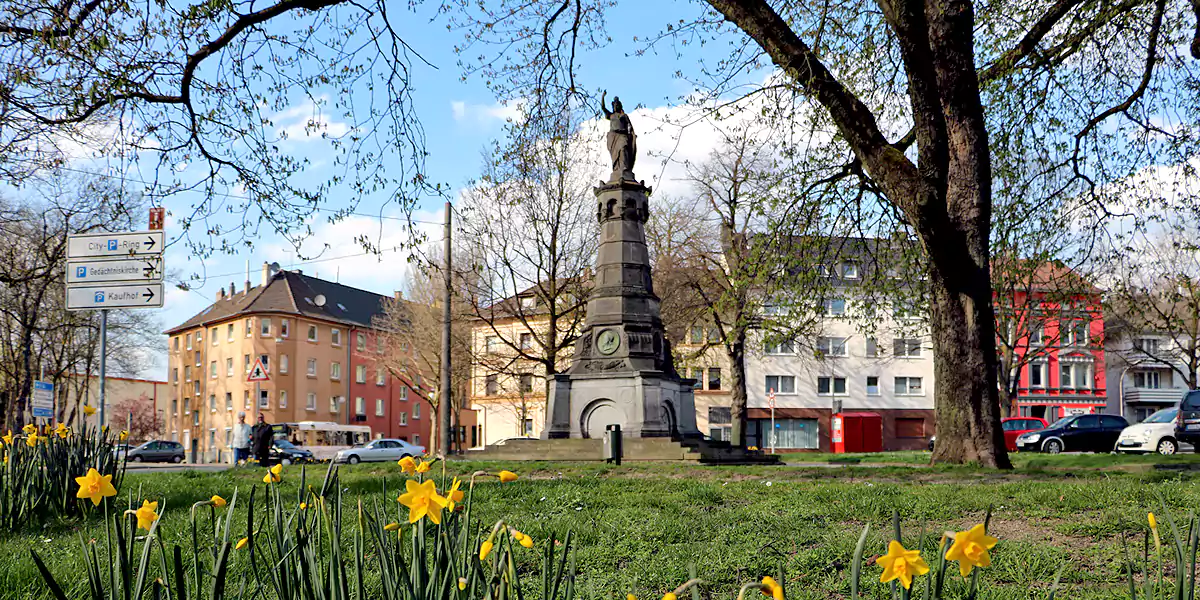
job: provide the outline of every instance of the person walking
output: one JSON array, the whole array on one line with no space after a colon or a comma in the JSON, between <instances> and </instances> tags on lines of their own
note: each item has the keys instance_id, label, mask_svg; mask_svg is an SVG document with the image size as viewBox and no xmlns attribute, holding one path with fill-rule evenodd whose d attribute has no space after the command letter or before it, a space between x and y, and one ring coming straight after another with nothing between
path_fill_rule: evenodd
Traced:
<instances>
[{"instance_id":1,"label":"person walking","mask_svg":"<svg viewBox=\"0 0 1200 600\"><path fill-rule=\"evenodd\" d=\"M246 416L245 412L238 412L238 422L234 425L232 433L231 443L234 453L234 465L243 464L249 458L252 433L252 429L250 425L246 423Z\"/></svg>"},{"instance_id":2,"label":"person walking","mask_svg":"<svg viewBox=\"0 0 1200 600\"><path fill-rule=\"evenodd\" d=\"M272 426L266 422L264 416L260 413L257 418L257 422L252 432L252 440L255 456L261 466L269 466L269 454L273 439L273 433Z\"/></svg>"}]
</instances>

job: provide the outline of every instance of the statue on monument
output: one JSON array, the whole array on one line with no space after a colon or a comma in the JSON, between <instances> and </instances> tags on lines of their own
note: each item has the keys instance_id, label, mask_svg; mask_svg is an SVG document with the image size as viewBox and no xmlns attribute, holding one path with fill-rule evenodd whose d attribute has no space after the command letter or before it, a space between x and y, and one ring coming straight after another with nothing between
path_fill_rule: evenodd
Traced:
<instances>
[{"instance_id":1,"label":"statue on monument","mask_svg":"<svg viewBox=\"0 0 1200 600\"><path fill-rule=\"evenodd\" d=\"M635 181L633 168L636 157L636 136L629 116L624 112L622 104L618 97L614 96L611 111L606 106L606 92L603 92L601 102L601 111L610 122L610 129L607 135L607 145L612 161L613 170L609 182L618 182L622 180Z\"/></svg>"}]
</instances>

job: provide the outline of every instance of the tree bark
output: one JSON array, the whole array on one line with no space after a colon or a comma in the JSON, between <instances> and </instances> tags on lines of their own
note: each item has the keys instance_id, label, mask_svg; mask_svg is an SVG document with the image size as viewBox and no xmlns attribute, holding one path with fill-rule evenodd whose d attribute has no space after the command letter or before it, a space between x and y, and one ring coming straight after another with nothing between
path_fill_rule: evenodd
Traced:
<instances>
[{"instance_id":1,"label":"tree bark","mask_svg":"<svg viewBox=\"0 0 1200 600\"><path fill-rule=\"evenodd\" d=\"M745 363L746 333L740 327L731 343L725 345L730 364L731 416L732 425L730 443L735 446L746 446L747 398L745 375Z\"/></svg>"}]
</instances>

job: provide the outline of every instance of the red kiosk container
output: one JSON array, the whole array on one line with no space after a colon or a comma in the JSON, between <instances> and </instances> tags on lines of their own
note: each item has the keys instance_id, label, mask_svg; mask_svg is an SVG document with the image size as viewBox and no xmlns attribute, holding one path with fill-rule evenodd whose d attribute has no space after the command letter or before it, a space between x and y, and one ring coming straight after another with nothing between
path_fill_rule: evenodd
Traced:
<instances>
[{"instance_id":1,"label":"red kiosk container","mask_svg":"<svg viewBox=\"0 0 1200 600\"><path fill-rule=\"evenodd\" d=\"M883 433L882 418L878 413L864 412L849 412L847 413L835 413L832 417L832 445L834 453L869 452L882 452Z\"/></svg>"}]
</instances>

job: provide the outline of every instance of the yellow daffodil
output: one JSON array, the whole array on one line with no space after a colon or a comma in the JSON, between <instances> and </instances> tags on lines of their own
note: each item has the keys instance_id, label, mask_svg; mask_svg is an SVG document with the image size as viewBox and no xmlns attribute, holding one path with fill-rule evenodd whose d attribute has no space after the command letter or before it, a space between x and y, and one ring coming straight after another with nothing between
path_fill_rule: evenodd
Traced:
<instances>
[{"instance_id":1,"label":"yellow daffodil","mask_svg":"<svg viewBox=\"0 0 1200 600\"><path fill-rule=\"evenodd\" d=\"M769 576L764 576L761 581L761 584L766 588L761 590L764 595L776 600L782 600L784 599L782 586Z\"/></svg>"},{"instance_id":2,"label":"yellow daffodil","mask_svg":"<svg viewBox=\"0 0 1200 600\"><path fill-rule=\"evenodd\" d=\"M68 437L70 430L65 424L60 422L57 426L54 431L60 438L64 439Z\"/></svg>"},{"instance_id":3,"label":"yellow daffodil","mask_svg":"<svg viewBox=\"0 0 1200 600\"><path fill-rule=\"evenodd\" d=\"M996 545L998 539L986 535L984 525L978 524L967 531L959 532L955 534L953 543L946 555L946 560L959 562L960 572L964 577L968 576L974 567L990 567L990 557L988 551Z\"/></svg>"},{"instance_id":4,"label":"yellow daffodil","mask_svg":"<svg viewBox=\"0 0 1200 600\"><path fill-rule=\"evenodd\" d=\"M227 501L223 498L218 495L214 495L210 498L209 503L213 506L219 508L225 507L227 505Z\"/></svg>"},{"instance_id":5,"label":"yellow daffodil","mask_svg":"<svg viewBox=\"0 0 1200 600\"><path fill-rule=\"evenodd\" d=\"M143 505L134 512L138 522L138 528L149 531L155 521L160 517L156 512L158 506L158 502L151 502L144 500Z\"/></svg>"},{"instance_id":6,"label":"yellow daffodil","mask_svg":"<svg viewBox=\"0 0 1200 600\"><path fill-rule=\"evenodd\" d=\"M12 445L13 441L13 435L11 430L8 430L5 435L0 437L6 445Z\"/></svg>"},{"instance_id":7,"label":"yellow daffodil","mask_svg":"<svg viewBox=\"0 0 1200 600\"><path fill-rule=\"evenodd\" d=\"M893 540L889 544L887 554L877 559L877 563L884 569L880 578L881 584L898 579L905 589L910 589L914 577L923 575L929 571L929 567L921 557L919 551L906 549L897 541Z\"/></svg>"},{"instance_id":8,"label":"yellow daffodil","mask_svg":"<svg viewBox=\"0 0 1200 600\"><path fill-rule=\"evenodd\" d=\"M308 507L307 503L303 502L302 501L299 505L300 510L306 510Z\"/></svg>"},{"instance_id":9,"label":"yellow daffodil","mask_svg":"<svg viewBox=\"0 0 1200 600\"><path fill-rule=\"evenodd\" d=\"M84 477L75 477L76 482L80 487L77 493L77 498L86 498L91 500L94 505L99 505L103 497L114 496L118 493L111 482L112 475L101 475L95 468L91 468Z\"/></svg>"},{"instance_id":10,"label":"yellow daffodil","mask_svg":"<svg viewBox=\"0 0 1200 600\"><path fill-rule=\"evenodd\" d=\"M35 447L40 440L40 439L36 432L31 434L26 438L26 442L29 447Z\"/></svg>"},{"instance_id":11,"label":"yellow daffodil","mask_svg":"<svg viewBox=\"0 0 1200 600\"><path fill-rule=\"evenodd\" d=\"M87 404L83 404L83 410L86 416L90 416L94 414L97 410L96 408L91 406Z\"/></svg>"},{"instance_id":12,"label":"yellow daffodil","mask_svg":"<svg viewBox=\"0 0 1200 600\"><path fill-rule=\"evenodd\" d=\"M122 442L123 442L128 438L129 434L130 433L126 430L122 430L119 434L118 436L118 440Z\"/></svg>"},{"instance_id":13,"label":"yellow daffodil","mask_svg":"<svg viewBox=\"0 0 1200 600\"><path fill-rule=\"evenodd\" d=\"M467 583L467 579L463 577L459 577L458 580L458 589L461 591L466 589Z\"/></svg>"},{"instance_id":14,"label":"yellow daffodil","mask_svg":"<svg viewBox=\"0 0 1200 600\"><path fill-rule=\"evenodd\" d=\"M404 456L396 463L402 468L402 472L407 473L416 473L416 461L410 456Z\"/></svg>"},{"instance_id":15,"label":"yellow daffodil","mask_svg":"<svg viewBox=\"0 0 1200 600\"><path fill-rule=\"evenodd\" d=\"M1148 519L1156 549L1156 551L1161 551L1161 540L1158 529L1157 519L1153 512L1149 512L1148 515Z\"/></svg>"},{"instance_id":16,"label":"yellow daffodil","mask_svg":"<svg viewBox=\"0 0 1200 600\"><path fill-rule=\"evenodd\" d=\"M263 478L263 482L267 484L277 483L281 481L282 464L277 464L269 469Z\"/></svg>"},{"instance_id":17,"label":"yellow daffodil","mask_svg":"<svg viewBox=\"0 0 1200 600\"><path fill-rule=\"evenodd\" d=\"M437 493L435 485L433 481L418 482L410 479L406 481L406 493L398 497L397 501L410 509L409 522L415 523L427 515L434 524L440 524L441 518L441 511L446 507L448 500Z\"/></svg>"},{"instance_id":18,"label":"yellow daffodil","mask_svg":"<svg viewBox=\"0 0 1200 600\"><path fill-rule=\"evenodd\" d=\"M235 546L235 550L240 550L246 547L249 543L249 537L244 537L237 542Z\"/></svg>"},{"instance_id":19,"label":"yellow daffodil","mask_svg":"<svg viewBox=\"0 0 1200 600\"><path fill-rule=\"evenodd\" d=\"M394 531L399 529L400 527L399 523L395 522L392 522L385 525L384 528L385 531Z\"/></svg>"},{"instance_id":20,"label":"yellow daffodil","mask_svg":"<svg viewBox=\"0 0 1200 600\"><path fill-rule=\"evenodd\" d=\"M429 471L432 463L427 461L422 460L415 468L415 472L421 474L425 473Z\"/></svg>"},{"instance_id":21,"label":"yellow daffodil","mask_svg":"<svg viewBox=\"0 0 1200 600\"><path fill-rule=\"evenodd\" d=\"M494 546L493 542L490 540L486 540L480 545L479 557L480 561L485 560L492 550Z\"/></svg>"},{"instance_id":22,"label":"yellow daffodil","mask_svg":"<svg viewBox=\"0 0 1200 600\"><path fill-rule=\"evenodd\" d=\"M627 600L637 600L636 596L632 594L627 594L626 599Z\"/></svg>"},{"instance_id":23,"label":"yellow daffodil","mask_svg":"<svg viewBox=\"0 0 1200 600\"><path fill-rule=\"evenodd\" d=\"M456 476L452 482L451 486L447 492L446 497L448 501L447 505L447 509L453 512L456 508L456 505L464 500L465 494L460 488L461 482Z\"/></svg>"},{"instance_id":24,"label":"yellow daffodil","mask_svg":"<svg viewBox=\"0 0 1200 600\"><path fill-rule=\"evenodd\" d=\"M26 425L22 427L23 432L27 434L35 434L37 431L37 426L31 423Z\"/></svg>"},{"instance_id":25,"label":"yellow daffodil","mask_svg":"<svg viewBox=\"0 0 1200 600\"><path fill-rule=\"evenodd\" d=\"M677 600L677 595L673 592L669 592L663 596L663 600Z\"/></svg>"},{"instance_id":26,"label":"yellow daffodil","mask_svg":"<svg viewBox=\"0 0 1200 600\"><path fill-rule=\"evenodd\" d=\"M500 481L505 483L515 481L518 479L518 475L510 471L503 470L498 473L498 477Z\"/></svg>"}]
</instances>

